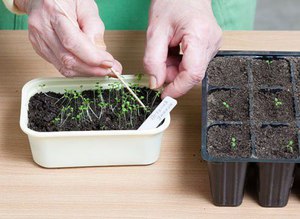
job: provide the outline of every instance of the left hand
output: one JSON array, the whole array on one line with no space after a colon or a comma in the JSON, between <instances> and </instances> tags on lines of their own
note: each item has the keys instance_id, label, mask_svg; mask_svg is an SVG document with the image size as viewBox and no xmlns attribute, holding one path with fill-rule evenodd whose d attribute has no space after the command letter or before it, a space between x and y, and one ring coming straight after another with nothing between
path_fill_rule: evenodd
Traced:
<instances>
[{"instance_id":1,"label":"left hand","mask_svg":"<svg viewBox=\"0 0 300 219\"><path fill-rule=\"evenodd\" d=\"M147 72L150 76L150 88L154 89L160 87L165 83L169 84L165 88L162 94L162 99L166 96L170 96L175 98L181 96L190 90L196 84L202 81L209 62L214 57L221 45L222 32L215 19L211 6L211 0L152 0L149 21L149 26L147 32L147 42L144 60L144 65ZM180 42L182 46L183 55L182 58L178 55Z\"/></svg>"}]
</instances>

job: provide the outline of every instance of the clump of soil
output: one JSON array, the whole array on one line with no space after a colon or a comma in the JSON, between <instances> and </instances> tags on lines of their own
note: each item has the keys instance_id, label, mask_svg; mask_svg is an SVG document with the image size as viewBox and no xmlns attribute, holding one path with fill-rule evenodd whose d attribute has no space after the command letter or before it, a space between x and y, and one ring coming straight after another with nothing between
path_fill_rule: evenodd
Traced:
<instances>
[{"instance_id":1,"label":"clump of soil","mask_svg":"<svg viewBox=\"0 0 300 219\"><path fill-rule=\"evenodd\" d=\"M279 122L289 122L294 120L295 116L293 100L292 94L288 91L282 90L261 90L254 93L254 118L256 121Z\"/></svg>"},{"instance_id":2,"label":"clump of soil","mask_svg":"<svg viewBox=\"0 0 300 219\"><path fill-rule=\"evenodd\" d=\"M104 130L134 130L138 128L158 105L161 101L159 93L157 91L151 90L145 87L142 88L134 87L133 88L143 102L147 107L147 110L140 106L132 96L125 88L107 89L102 89L98 86L98 90L87 90L80 92L73 90L67 91L63 94L51 92L42 93L38 93L31 97L29 102L28 119L28 127L33 130L42 132L63 131L73 131Z\"/></svg>"},{"instance_id":3,"label":"clump of soil","mask_svg":"<svg viewBox=\"0 0 300 219\"><path fill-rule=\"evenodd\" d=\"M252 69L254 84L256 86L264 85L273 86L279 86L290 87L291 85L291 79L289 62L288 61L284 59L272 60L258 59L254 59L252 62Z\"/></svg>"},{"instance_id":4,"label":"clump of soil","mask_svg":"<svg viewBox=\"0 0 300 219\"><path fill-rule=\"evenodd\" d=\"M242 158L246 158L251 156L250 133L248 125L214 125L208 129L207 146L207 150L210 156L215 157L237 158L241 157Z\"/></svg>"},{"instance_id":5,"label":"clump of soil","mask_svg":"<svg viewBox=\"0 0 300 219\"><path fill-rule=\"evenodd\" d=\"M228 90L224 89L219 89L211 92L208 96L208 120L231 121L244 121L249 119L249 106L248 95L247 90L232 89Z\"/></svg>"},{"instance_id":6,"label":"clump of soil","mask_svg":"<svg viewBox=\"0 0 300 219\"><path fill-rule=\"evenodd\" d=\"M264 126L256 128L255 132L256 138L256 154L258 158L272 159L281 158L291 159L294 158L298 158L299 154L297 136L295 127L281 126L273 126L267 125L269 126Z\"/></svg>"},{"instance_id":7,"label":"clump of soil","mask_svg":"<svg viewBox=\"0 0 300 219\"><path fill-rule=\"evenodd\" d=\"M232 86L241 86L247 84L248 80L247 71L247 59L240 57L215 57L210 63L207 70L208 78L208 82L210 85L217 86L229 87Z\"/></svg>"}]
</instances>

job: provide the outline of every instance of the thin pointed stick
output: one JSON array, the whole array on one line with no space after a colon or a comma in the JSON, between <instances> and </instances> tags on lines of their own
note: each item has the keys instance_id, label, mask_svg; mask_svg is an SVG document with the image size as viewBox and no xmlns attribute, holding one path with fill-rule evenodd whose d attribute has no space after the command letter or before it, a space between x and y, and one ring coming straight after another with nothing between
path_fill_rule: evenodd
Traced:
<instances>
[{"instance_id":1,"label":"thin pointed stick","mask_svg":"<svg viewBox=\"0 0 300 219\"><path fill-rule=\"evenodd\" d=\"M138 97L132 90L128 85L122 78L120 73L118 73L115 69L111 68L110 67L111 72L120 80L127 89L133 96L144 109L146 109L146 107ZM59 0L54 0L57 5L60 9L71 22L77 29L78 27L78 26L74 20L69 15L64 9L58 1Z\"/></svg>"},{"instance_id":2,"label":"thin pointed stick","mask_svg":"<svg viewBox=\"0 0 300 219\"><path fill-rule=\"evenodd\" d=\"M64 9L60 3L59 4L58 0L54 0L57 5L60 9L65 15L72 23L75 27L78 27L77 23L73 20L70 16Z\"/></svg>"},{"instance_id":3,"label":"thin pointed stick","mask_svg":"<svg viewBox=\"0 0 300 219\"><path fill-rule=\"evenodd\" d=\"M120 73L118 73L115 69L111 68L111 70L114 74L124 85L127 89L134 97L145 110L146 108L146 107L142 102L132 90L128 85L122 78Z\"/></svg>"}]
</instances>

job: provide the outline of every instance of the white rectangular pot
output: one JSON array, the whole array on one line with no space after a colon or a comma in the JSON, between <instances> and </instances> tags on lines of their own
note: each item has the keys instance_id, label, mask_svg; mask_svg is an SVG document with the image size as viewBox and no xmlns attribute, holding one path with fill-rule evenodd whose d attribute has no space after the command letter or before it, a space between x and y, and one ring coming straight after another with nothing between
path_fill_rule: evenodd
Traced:
<instances>
[{"instance_id":1,"label":"white rectangular pot","mask_svg":"<svg viewBox=\"0 0 300 219\"><path fill-rule=\"evenodd\" d=\"M28 128L28 106L30 98L35 94L41 92L46 92L50 91L63 93L65 89L87 90L95 87L96 81L105 88L108 84L116 81L118 79L108 78L39 78L28 82L24 86L22 90L21 112L20 119L20 127L28 136L34 161L41 166L48 168L70 167L91 166L133 165L145 165L153 163L158 160L163 133L170 124L170 115L165 119L162 125L155 129L142 131L134 130L118 130L96 131L71 131L49 132L38 132ZM133 75L123 76L126 82L135 82L135 78ZM144 78L138 83L143 86L147 86L148 80Z\"/></svg>"}]
</instances>

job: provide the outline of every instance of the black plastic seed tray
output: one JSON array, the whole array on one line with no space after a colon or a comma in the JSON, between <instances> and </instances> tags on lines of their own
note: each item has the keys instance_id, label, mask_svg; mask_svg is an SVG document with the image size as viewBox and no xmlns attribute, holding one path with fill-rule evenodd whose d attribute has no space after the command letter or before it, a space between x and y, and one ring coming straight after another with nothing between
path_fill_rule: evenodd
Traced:
<instances>
[{"instance_id":1,"label":"black plastic seed tray","mask_svg":"<svg viewBox=\"0 0 300 219\"><path fill-rule=\"evenodd\" d=\"M242 202L245 182L250 163L255 163L257 171L258 195L258 203L265 207L282 207L287 204L290 191L293 183L296 164L300 162L299 146L300 140L299 136L300 120L300 71L300 52L265 52L225 51L219 53L210 64L202 84L202 146L201 151L203 159L208 161L208 166L213 203L218 206L239 206ZM240 59L237 63L241 68L235 68L234 59ZM231 66L226 64L232 61ZM276 73L277 69L282 76Z\"/></svg>"}]
</instances>

